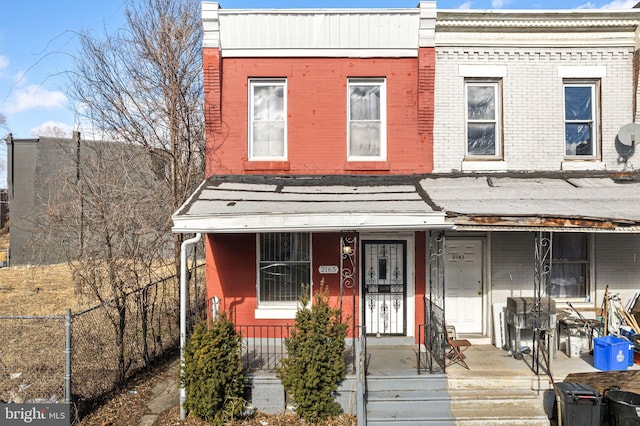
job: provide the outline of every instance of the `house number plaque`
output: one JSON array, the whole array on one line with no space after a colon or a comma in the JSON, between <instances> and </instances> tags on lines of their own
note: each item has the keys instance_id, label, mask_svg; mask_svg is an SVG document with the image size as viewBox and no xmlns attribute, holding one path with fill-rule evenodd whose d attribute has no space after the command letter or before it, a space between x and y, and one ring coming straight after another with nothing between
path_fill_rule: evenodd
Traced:
<instances>
[{"instance_id":1,"label":"house number plaque","mask_svg":"<svg viewBox=\"0 0 640 426\"><path fill-rule=\"evenodd\" d=\"M318 267L318 269L319 273L324 274L337 274L339 270L338 266L334 265L322 265Z\"/></svg>"}]
</instances>

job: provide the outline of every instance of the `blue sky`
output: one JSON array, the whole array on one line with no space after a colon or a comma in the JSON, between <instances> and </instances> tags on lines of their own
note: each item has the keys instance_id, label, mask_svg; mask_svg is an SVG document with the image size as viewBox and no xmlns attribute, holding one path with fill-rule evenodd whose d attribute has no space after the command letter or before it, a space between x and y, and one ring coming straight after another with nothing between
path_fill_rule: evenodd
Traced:
<instances>
[{"instance_id":1,"label":"blue sky","mask_svg":"<svg viewBox=\"0 0 640 426\"><path fill-rule=\"evenodd\" d=\"M57 127L70 133L77 125L65 94L66 79L65 72L70 70L72 56L77 52L77 32L85 30L101 36L104 28L114 30L122 26L125 0L90 1L84 0L22 0L3 2L0 24L0 112L7 118L5 128L0 128L0 138L4 138L9 131L16 138L27 138L39 136L46 127ZM469 8L474 9L520 9L631 8L638 0L438 0L437 7L441 9ZM219 2L225 9L240 8L347 7L416 7L418 0L223 0ZM0 150L0 166L4 156Z\"/></svg>"}]
</instances>

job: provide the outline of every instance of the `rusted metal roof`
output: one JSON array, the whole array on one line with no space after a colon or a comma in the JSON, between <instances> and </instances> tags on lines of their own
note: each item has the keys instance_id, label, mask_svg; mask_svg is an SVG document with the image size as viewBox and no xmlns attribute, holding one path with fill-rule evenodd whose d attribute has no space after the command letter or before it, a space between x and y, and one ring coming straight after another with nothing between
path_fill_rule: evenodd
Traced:
<instances>
[{"instance_id":1,"label":"rusted metal roof","mask_svg":"<svg viewBox=\"0 0 640 426\"><path fill-rule=\"evenodd\" d=\"M206 180L173 217L175 232L266 232L302 230L306 231L429 229L522 230L545 229L564 231L575 230L594 232L638 232L640 228L640 176L636 173L563 172L553 173L439 174L381 176L353 175L311 176L268 176L248 175L214 176Z\"/></svg>"}]
</instances>

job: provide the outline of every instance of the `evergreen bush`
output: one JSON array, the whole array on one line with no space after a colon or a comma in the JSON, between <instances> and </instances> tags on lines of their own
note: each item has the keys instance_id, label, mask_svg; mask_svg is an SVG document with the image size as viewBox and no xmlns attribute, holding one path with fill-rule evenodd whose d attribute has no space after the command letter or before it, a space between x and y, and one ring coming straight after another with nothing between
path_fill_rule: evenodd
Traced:
<instances>
[{"instance_id":1,"label":"evergreen bush","mask_svg":"<svg viewBox=\"0 0 640 426\"><path fill-rule=\"evenodd\" d=\"M342 408L335 400L335 395L339 385L347 375L344 357L347 324L342 322L340 310L330 307L328 290L322 280L319 291L315 294L312 306L308 307L309 298L308 291L303 291L304 296L300 299L301 308L296 313L295 323L290 336L285 342L287 355L277 373L284 387L295 406L296 413L306 421L314 423L339 414Z\"/></svg>"},{"instance_id":2,"label":"evergreen bush","mask_svg":"<svg viewBox=\"0 0 640 426\"><path fill-rule=\"evenodd\" d=\"M236 417L240 415L244 407L243 393L246 379L241 360L241 336L236 333L232 322L225 313L221 313L220 317L212 322L202 321L196 325L189 341L185 346L184 357L184 368L181 377L181 383L186 389L185 409L194 415L203 418L216 424L222 424L231 417Z\"/></svg>"}]
</instances>

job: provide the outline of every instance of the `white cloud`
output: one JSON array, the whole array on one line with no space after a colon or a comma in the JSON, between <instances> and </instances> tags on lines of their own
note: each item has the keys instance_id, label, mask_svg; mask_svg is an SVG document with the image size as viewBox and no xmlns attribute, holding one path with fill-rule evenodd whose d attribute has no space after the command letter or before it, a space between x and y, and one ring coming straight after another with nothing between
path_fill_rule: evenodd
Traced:
<instances>
[{"instance_id":1,"label":"white cloud","mask_svg":"<svg viewBox=\"0 0 640 426\"><path fill-rule=\"evenodd\" d=\"M472 3L471 1L467 1L458 6L458 9L471 9Z\"/></svg>"},{"instance_id":2,"label":"white cloud","mask_svg":"<svg viewBox=\"0 0 640 426\"><path fill-rule=\"evenodd\" d=\"M0 70L4 69L8 67L10 61L9 60L6 56L0 55Z\"/></svg>"},{"instance_id":3,"label":"white cloud","mask_svg":"<svg viewBox=\"0 0 640 426\"><path fill-rule=\"evenodd\" d=\"M13 93L9 97L4 103L2 110L9 114L16 113L36 108L56 108L63 107L67 100L64 93L57 91L51 91L39 85L28 85L19 88Z\"/></svg>"},{"instance_id":4,"label":"white cloud","mask_svg":"<svg viewBox=\"0 0 640 426\"><path fill-rule=\"evenodd\" d=\"M640 0L612 0L607 3L601 6L600 9L608 9L619 10L630 9L634 7ZM589 1L584 4L577 7L577 9L594 9L598 8L593 1Z\"/></svg>"},{"instance_id":5,"label":"white cloud","mask_svg":"<svg viewBox=\"0 0 640 426\"><path fill-rule=\"evenodd\" d=\"M510 3L510 0L492 0L491 3L492 8L497 9L499 9L505 6L509 3Z\"/></svg>"},{"instance_id":6,"label":"white cloud","mask_svg":"<svg viewBox=\"0 0 640 426\"><path fill-rule=\"evenodd\" d=\"M634 7L638 2L640 0L614 0L602 6L602 9L630 9Z\"/></svg>"},{"instance_id":7,"label":"white cloud","mask_svg":"<svg viewBox=\"0 0 640 426\"><path fill-rule=\"evenodd\" d=\"M32 129L31 128L30 133L31 137L35 137L46 136L53 137L70 138L72 135L72 126L62 122L51 121L47 121Z\"/></svg>"}]
</instances>

